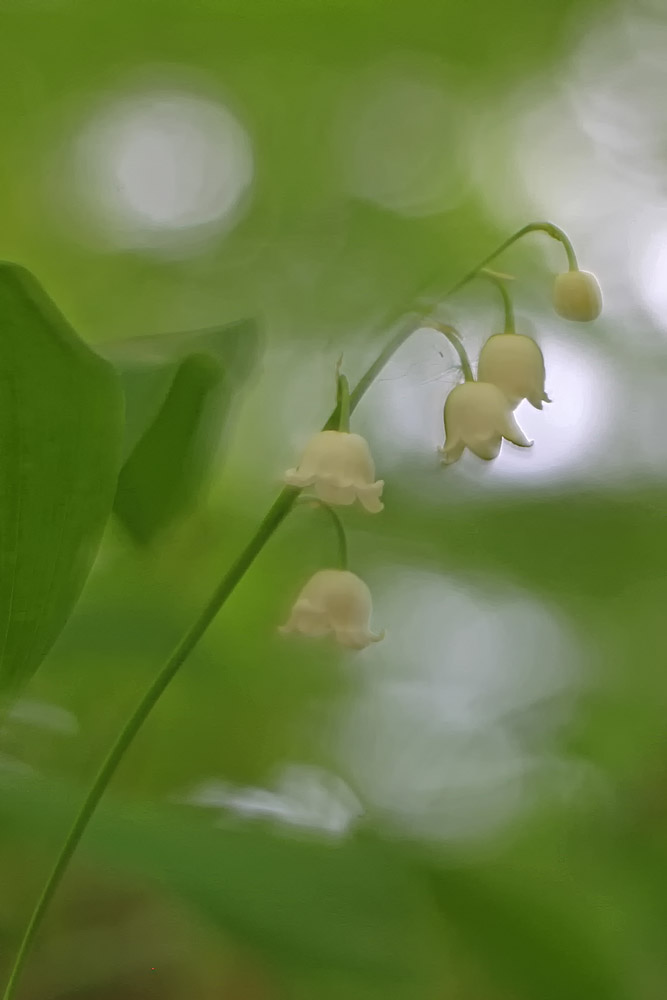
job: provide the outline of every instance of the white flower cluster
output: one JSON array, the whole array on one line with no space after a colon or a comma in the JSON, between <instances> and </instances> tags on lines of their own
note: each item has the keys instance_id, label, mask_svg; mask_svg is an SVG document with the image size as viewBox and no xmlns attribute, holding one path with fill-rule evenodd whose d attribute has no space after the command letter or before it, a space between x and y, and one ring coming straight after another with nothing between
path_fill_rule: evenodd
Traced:
<instances>
[{"instance_id":1,"label":"white flower cluster","mask_svg":"<svg viewBox=\"0 0 667 1000\"><path fill-rule=\"evenodd\" d=\"M532 445L518 425L513 412L524 398L539 410L550 400L545 390L545 362L539 346L532 338L512 332L492 335L485 343L479 356L477 378L458 385L449 393L444 406L445 445L440 451L444 465L458 461L466 448L483 460L496 459L504 439L522 448ZM301 489L309 488L320 502L327 505L350 506L356 501L369 513L378 513L384 509L381 497L384 481L375 479L375 468L368 444L360 435L342 429L323 431L313 436L306 446L298 466L287 471L283 479L288 485ZM288 620L279 630L283 633L297 632L313 637L332 635L341 646L358 650L382 639L385 632L375 633L371 630L372 598L365 582L346 568L336 569L326 568L315 573L299 593ZM571 270L556 277L554 288L554 305L560 316L577 321L589 321L597 317L601 308L601 296L597 279L587 271Z\"/></svg>"},{"instance_id":2,"label":"white flower cluster","mask_svg":"<svg viewBox=\"0 0 667 1000\"><path fill-rule=\"evenodd\" d=\"M483 346L478 362L477 381L468 381L455 387L447 397L444 409L445 443L441 451L443 463L450 464L458 460L466 447L481 459L492 460L498 456L503 439L521 447L533 446L517 423L513 411L524 398L539 411L550 400L545 391L545 367L543 355L538 345L532 338L511 332L491 336ZM559 315L574 321L587 322L597 318L601 310L602 300L600 288L595 276L589 272L574 269L556 276L553 292L554 307Z\"/></svg>"},{"instance_id":3,"label":"white flower cluster","mask_svg":"<svg viewBox=\"0 0 667 1000\"><path fill-rule=\"evenodd\" d=\"M513 411L525 397L536 409L542 409L542 403L550 401L545 391L545 369L543 355L537 343L529 337L513 333L493 335L485 344L480 354L478 366L478 381L468 381L456 386L448 395L444 408L445 446L440 450L444 464L450 464L458 460L466 447L481 459L492 460L498 456L503 438L522 448L532 445L516 422Z\"/></svg>"}]
</instances>

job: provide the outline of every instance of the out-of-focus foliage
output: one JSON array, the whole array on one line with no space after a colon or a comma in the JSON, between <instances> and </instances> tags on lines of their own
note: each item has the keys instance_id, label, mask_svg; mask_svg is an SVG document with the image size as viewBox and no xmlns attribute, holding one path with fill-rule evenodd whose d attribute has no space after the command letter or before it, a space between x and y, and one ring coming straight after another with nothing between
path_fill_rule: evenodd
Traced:
<instances>
[{"instance_id":1,"label":"out-of-focus foliage","mask_svg":"<svg viewBox=\"0 0 667 1000\"><path fill-rule=\"evenodd\" d=\"M0 622L0 699L17 692L33 673L65 624L90 570L110 511L118 469L122 426L122 408L119 380L113 369L80 341L28 272L9 264L0 264L0 449L3 465L0 495Z\"/></svg>"},{"instance_id":2,"label":"out-of-focus foliage","mask_svg":"<svg viewBox=\"0 0 667 1000\"><path fill-rule=\"evenodd\" d=\"M567 228L584 267L599 275L606 303L601 318L585 328L561 321L550 307L550 275L566 262L536 235L503 256L497 267L513 275L518 331L536 336L545 356L550 407L516 416L535 444L525 455L506 447L491 468L467 459L447 471L437 465L444 398L458 376L444 340L421 331L384 371L353 417L353 428L370 440L387 507L377 518L345 510L353 570L369 583L384 642L354 658L328 645L275 635L305 579L335 559L335 540L322 514L300 505L260 557L140 732L59 892L25 977L25 997L211 998L544 1000L558 996L656 1000L666 994L665 636L666 366L665 12L659 3L365 1L311 2L6 0L0 7L0 256L29 266L82 337L103 354L161 344L156 367L124 372L131 419L117 509L131 534L154 542L137 548L115 518L76 612L2 725L0 754L0 972L8 968L21 930L85 790L121 724L259 521L299 449L332 409L337 357L354 384L422 283L439 267L446 288L520 224L544 216ZM480 284L438 308L441 321L456 323L473 358L502 316L491 289ZM173 330L234 332L239 355L175 348ZM258 365L255 328L238 319L257 316L266 338ZM34 582L48 583L37 533ZM202 457L218 459L207 485Z\"/></svg>"},{"instance_id":3,"label":"out-of-focus foliage","mask_svg":"<svg viewBox=\"0 0 667 1000\"><path fill-rule=\"evenodd\" d=\"M251 321L243 321L223 328L187 334L125 340L116 345L105 344L105 354L119 369L124 384L126 405L124 462L120 472L114 507L116 513L135 540L146 543L193 510L210 473L212 464L219 453L218 437L230 413L235 387L248 375L258 348L256 325Z\"/></svg>"},{"instance_id":4,"label":"out-of-focus foliage","mask_svg":"<svg viewBox=\"0 0 667 1000\"><path fill-rule=\"evenodd\" d=\"M120 870L151 878L182 895L210 917L268 953L279 964L297 968L357 974L404 988L419 979L428 950L424 945L426 894L411 877L401 853L371 837L358 836L334 851L326 841L277 835L269 830L231 822L216 830L209 824L186 822L172 809L143 809L107 811L97 823L91 843L96 856ZM5 783L3 823L22 836L30 836L39 816L63 820L73 789L45 789L41 783Z\"/></svg>"}]
</instances>

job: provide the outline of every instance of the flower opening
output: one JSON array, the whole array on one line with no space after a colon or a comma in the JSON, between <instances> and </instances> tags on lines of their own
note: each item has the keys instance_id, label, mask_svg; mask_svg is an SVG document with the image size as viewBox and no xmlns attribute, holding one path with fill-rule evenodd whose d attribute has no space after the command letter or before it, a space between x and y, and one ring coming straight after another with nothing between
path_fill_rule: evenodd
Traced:
<instances>
[{"instance_id":1,"label":"flower opening","mask_svg":"<svg viewBox=\"0 0 667 1000\"><path fill-rule=\"evenodd\" d=\"M503 438L521 447L528 447L532 445L516 422L509 400L498 386L485 382L466 382L455 387L448 395L444 409L445 443L440 451L444 465L458 461L466 447L481 459L492 460L499 454Z\"/></svg>"}]
</instances>

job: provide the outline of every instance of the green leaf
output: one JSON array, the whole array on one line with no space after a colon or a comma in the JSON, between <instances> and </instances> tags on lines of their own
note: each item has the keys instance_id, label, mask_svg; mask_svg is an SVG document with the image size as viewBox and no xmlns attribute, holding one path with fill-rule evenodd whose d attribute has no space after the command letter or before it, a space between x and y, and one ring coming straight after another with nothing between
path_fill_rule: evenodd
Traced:
<instances>
[{"instance_id":1,"label":"green leaf","mask_svg":"<svg viewBox=\"0 0 667 1000\"><path fill-rule=\"evenodd\" d=\"M87 347L79 338L28 271L13 264L0 263L0 692L14 691L33 674L68 619L91 569L112 504L119 462L122 433L122 395L114 368Z\"/></svg>"},{"instance_id":2,"label":"green leaf","mask_svg":"<svg viewBox=\"0 0 667 1000\"><path fill-rule=\"evenodd\" d=\"M101 805L80 849L87 859L124 872L151 879L188 901L212 921L242 942L260 950L271 962L285 969L322 973L337 971L407 989L406 997L417 995L409 988L433 973L427 950L433 944L425 927L429 914L422 883L391 845L369 836L352 836L339 841L304 833L283 832L258 822L242 822L230 815L216 826L190 809L133 807L107 800ZM50 839L47 830L66 825L83 792L58 782L0 775L0 844L13 837L22 844Z\"/></svg>"},{"instance_id":3,"label":"green leaf","mask_svg":"<svg viewBox=\"0 0 667 1000\"><path fill-rule=\"evenodd\" d=\"M222 428L229 429L236 392L252 370L259 350L258 327L253 320L246 320L208 330L141 338L105 345L105 354L119 369L125 390L127 415L123 466L120 474L114 506L116 514L137 543L148 544L195 507L219 450Z\"/></svg>"}]
</instances>

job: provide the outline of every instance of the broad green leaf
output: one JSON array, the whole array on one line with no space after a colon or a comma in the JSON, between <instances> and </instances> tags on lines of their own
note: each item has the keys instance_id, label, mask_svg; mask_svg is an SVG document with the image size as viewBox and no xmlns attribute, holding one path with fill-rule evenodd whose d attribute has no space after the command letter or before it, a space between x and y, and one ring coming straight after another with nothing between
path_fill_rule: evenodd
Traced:
<instances>
[{"instance_id":1,"label":"broad green leaf","mask_svg":"<svg viewBox=\"0 0 667 1000\"><path fill-rule=\"evenodd\" d=\"M248 320L209 330L134 339L104 346L106 355L119 369L125 390L127 415L123 466L120 474L114 510L136 543L147 544L195 506L219 449L223 429L228 430L236 391L251 371L258 353L258 334L256 324Z\"/></svg>"},{"instance_id":2,"label":"broad green leaf","mask_svg":"<svg viewBox=\"0 0 667 1000\"><path fill-rule=\"evenodd\" d=\"M13 264L1 263L0 272L0 691L16 690L34 672L67 621L92 566L112 503L117 479L122 433L122 397L118 377L113 367L84 345L29 272Z\"/></svg>"},{"instance_id":3,"label":"broad green leaf","mask_svg":"<svg viewBox=\"0 0 667 1000\"><path fill-rule=\"evenodd\" d=\"M339 842L310 834L276 831L264 824L242 822L230 816L217 825L180 808L132 808L107 799L100 808L81 846L82 856L132 875L153 879L185 900L240 941L261 950L268 959L283 968L322 973L337 971L384 981L386 986L407 988L406 998L416 995L408 988L434 972L427 955L433 943L425 927L431 912L420 880L392 846L368 836L352 836ZM82 791L53 782L0 776L0 844L10 838L38 843L49 829L65 826L79 802Z\"/></svg>"}]
</instances>

